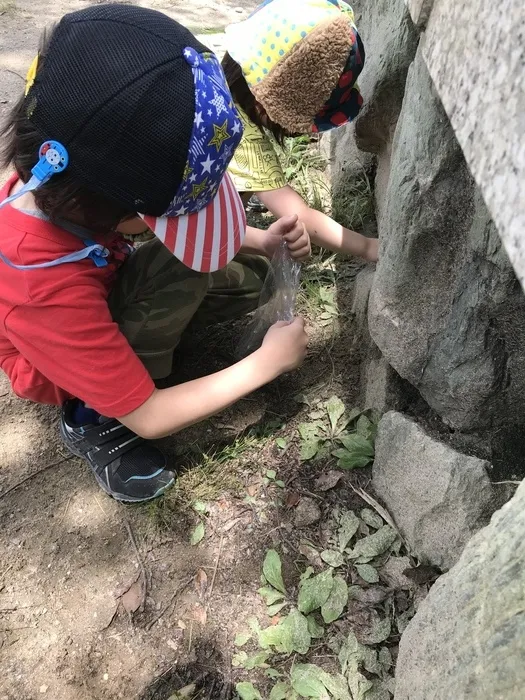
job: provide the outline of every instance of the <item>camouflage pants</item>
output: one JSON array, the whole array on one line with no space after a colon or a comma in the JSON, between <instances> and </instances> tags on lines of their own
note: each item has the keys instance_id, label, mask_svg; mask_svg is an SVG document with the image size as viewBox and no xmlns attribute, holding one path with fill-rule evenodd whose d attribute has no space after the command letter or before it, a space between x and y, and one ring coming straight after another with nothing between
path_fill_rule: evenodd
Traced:
<instances>
[{"instance_id":1,"label":"camouflage pants","mask_svg":"<svg viewBox=\"0 0 525 700\"><path fill-rule=\"evenodd\" d=\"M192 271L175 258L159 240L155 239L139 247L124 264L119 271L118 278L108 300L113 317L118 322L122 332L151 375L153 379L162 379L171 373L173 352L190 323L194 327L203 327L240 317L256 308L263 283L268 270L268 261L263 257L240 254L225 268L211 274Z\"/></svg>"}]
</instances>

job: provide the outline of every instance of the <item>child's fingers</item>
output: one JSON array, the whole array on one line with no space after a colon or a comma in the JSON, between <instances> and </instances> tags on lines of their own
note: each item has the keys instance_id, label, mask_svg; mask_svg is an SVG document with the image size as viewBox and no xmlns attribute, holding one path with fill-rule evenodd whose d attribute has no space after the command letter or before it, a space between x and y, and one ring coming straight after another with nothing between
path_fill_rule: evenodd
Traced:
<instances>
[{"instance_id":1,"label":"child's fingers","mask_svg":"<svg viewBox=\"0 0 525 700\"><path fill-rule=\"evenodd\" d=\"M311 254L311 248L309 244L307 244L296 250L290 252L292 259L300 261L309 258Z\"/></svg>"},{"instance_id":2,"label":"child's fingers","mask_svg":"<svg viewBox=\"0 0 525 700\"><path fill-rule=\"evenodd\" d=\"M287 243L291 243L299 239L303 236L307 236L307 234L303 223L297 222L292 229L287 232L282 236Z\"/></svg>"},{"instance_id":3,"label":"child's fingers","mask_svg":"<svg viewBox=\"0 0 525 700\"><path fill-rule=\"evenodd\" d=\"M308 247L310 244L310 238L306 235L304 235L293 241L287 241L287 246L290 251L294 251L298 250L303 247Z\"/></svg>"}]
</instances>

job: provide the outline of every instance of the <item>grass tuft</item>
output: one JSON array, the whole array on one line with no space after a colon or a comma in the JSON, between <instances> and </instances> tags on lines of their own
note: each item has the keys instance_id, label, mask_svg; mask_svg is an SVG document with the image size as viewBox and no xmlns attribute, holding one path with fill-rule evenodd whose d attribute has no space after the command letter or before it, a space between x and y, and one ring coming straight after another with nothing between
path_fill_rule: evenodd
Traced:
<instances>
[{"instance_id":1,"label":"grass tuft","mask_svg":"<svg viewBox=\"0 0 525 700\"><path fill-rule=\"evenodd\" d=\"M302 136L298 137L285 139L283 146L279 150L279 155L286 179L303 198L311 208L321 211L326 212L330 193L329 187L325 179L324 173L327 164L325 159L319 151L318 142L312 140L311 136Z\"/></svg>"},{"instance_id":2,"label":"grass tuft","mask_svg":"<svg viewBox=\"0 0 525 700\"><path fill-rule=\"evenodd\" d=\"M269 435L270 426L264 426L263 429L251 430L236 437L232 443L212 451L189 458L188 466L180 473L174 486L165 496L146 505L145 510L155 526L162 531L172 529L177 517L188 513L196 501L210 502L216 500L225 493L239 493L243 487L242 472L248 452L261 447Z\"/></svg>"},{"instance_id":3,"label":"grass tuft","mask_svg":"<svg viewBox=\"0 0 525 700\"><path fill-rule=\"evenodd\" d=\"M369 178L364 170L360 176L344 181L332 194L332 217L344 227L358 231L362 229L366 221L372 219L375 214L375 208L373 187Z\"/></svg>"}]
</instances>

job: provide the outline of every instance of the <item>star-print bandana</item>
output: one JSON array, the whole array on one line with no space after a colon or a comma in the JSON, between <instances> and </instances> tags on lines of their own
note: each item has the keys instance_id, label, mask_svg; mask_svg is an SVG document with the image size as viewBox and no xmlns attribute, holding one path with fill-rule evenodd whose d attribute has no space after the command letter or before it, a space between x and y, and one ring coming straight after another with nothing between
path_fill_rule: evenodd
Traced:
<instances>
[{"instance_id":1,"label":"star-print bandana","mask_svg":"<svg viewBox=\"0 0 525 700\"><path fill-rule=\"evenodd\" d=\"M243 134L242 124L234 105L221 67L216 57L211 53L201 54L189 47L184 50L184 57L192 68L195 84L195 114L187 161L182 182L177 193L163 217L142 215L146 223L155 234L178 259L191 269L205 273L215 271L226 266L240 250L246 233L246 218L241 199L226 171Z\"/></svg>"},{"instance_id":2,"label":"star-print bandana","mask_svg":"<svg viewBox=\"0 0 525 700\"><path fill-rule=\"evenodd\" d=\"M355 36L350 54L347 62L336 87L327 102L315 117L313 129L314 132L324 132L353 120L359 114L363 101L362 96L356 83L358 77L363 69L365 58L364 46L356 30L352 29Z\"/></svg>"},{"instance_id":3,"label":"star-print bandana","mask_svg":"<svg viewBox=\"0 0 525 700\"><path fill-rule=\"evenodd\" d=\"M188 46L184 51L184 57L192 68L195 84L195 116L188 157L183 179L178 191L165 214L167 217L182 216L199 211L212 201L218 191L220 183L236 148L240 143L243 133L242 124L235 108L221 67L215 55L211 53L201 55Z\"/></svg>"}]
</instances>

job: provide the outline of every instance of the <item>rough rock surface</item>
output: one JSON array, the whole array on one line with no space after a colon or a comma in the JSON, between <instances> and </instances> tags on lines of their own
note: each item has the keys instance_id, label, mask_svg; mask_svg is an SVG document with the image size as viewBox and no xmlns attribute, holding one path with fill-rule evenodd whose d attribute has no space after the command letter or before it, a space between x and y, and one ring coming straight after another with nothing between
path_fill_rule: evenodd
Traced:
<instances>
[{"instance_id":1,"label":"rough rock surface","mask_svg":"<svg viewBox=\"0 0 525 700\"><path fill-rule=\"evenodd\" d=\"M494 6L484 0L470 0L464 3L453 0L435 0L423 40L423 55L471 170L481 190L521 282L525 286L525 172L525 69L525 6L522 0L502 0L497 7L498 20L494 22ZM490 27L490 44L498 49L497 66L492 51L487 51L487 27ZM490 90L487 84L487 76L492 77ZM450 60L450 56L457 56L458 60Z\"/></svg>"},{"instance_id":2,"label":"rough rock surface","mask_svg":"<svg viewBox=\"0 0 525 700\"><path fill-rule=\"evenodd\" d=\"M363 353L363 361L361 365L361 400L360 405L365 408L372 408L384 413L390 410L403 410L405 402L406 387L399 376L383 357L380 351L371 338L368 327L368 311L369 299L376 268L372 265L368 265L359 272L355 280L352 303L353 325L355 332L354 338L361 346Z\"/></svg>"},{"instance_id":3,"label":"rough rock surface","mask_svg":"<svg viewBox=\"0 0 525 700\"><path fill-rule=\"evenodd\" d=\"M413 24L404 0L378 0L366 3L361 16L357 18L357 25L364 42L366 55L365 66L359 80L359 84L364 100L364 104L358 117L355 122L356 139L358 147L367 152L378 153L388 142L391 129L395 126L401 107L407 71L416 51L418 40L418 33Z\"/></svg>"},{"instance_id":4,"label":"rough rock surface","mask_svg":"<svg viewBox=\"0 0 525 700\"><path fill-rule=\"evenodd\" d=\"M294 521L294 525L298 528L304 528L309 527L317 523L321 517L321 512L319 507L313 499L309 498L302 498L295 510Z\"/></svg>"},{"instance_id":5,"label":"rough rock surface","mask_svg":"<svg viewBox=\"0 0 525 700\"><path fill-rule=\"evenodd\" d=\"M523 700L525 684L525 486L523 482L511 501L495 513L489 526L482 530L468 543L458 564L447 574L439 579L402 636L396 674L396 700Z\"/></svg>"},{"instance_id":6,"label":"rough rock surface","mask_svg":"<svg viewBox=\"0 0 525 700\"><path fill-rule=\"evenodd\" d=\"M403 106L394 138L390 178L383 215L380 222L381 253L370 298L369 314L370 334L386 359L402 377L415 386L431 407L453 428L467 431L498 427L525 414L525 299L493 223L467 167L460 147L435 91L419 50L409 73Z\"/></svg>"},{"instance_id":7,"label":"rough rock surface","mask_svg":"<svg viewBox=\"0 0 525 700\"><path fill-rule=\"evenodd\" d=\"M405 0L406 3L413 21L418 28L422 29L427 25L434 2L434 0Z\"/></svg>"},{"instance_id":8,"label":"rough rock surface","mask_svg":"<svg viewBox=\"0 0 525 700\"><path fill-rule=\"evenodd\" d=\"M386 414L380 422L376 446L376 455L373 470L373 485L375 491L385 504L411 549L423 562L447 569L455 564L471 536L486 524L494 506L493 490L486 471L490 466L488 462L462 454L429 436L422 428L402 414L393 411Z\"/></svg>"}]
</instances>

